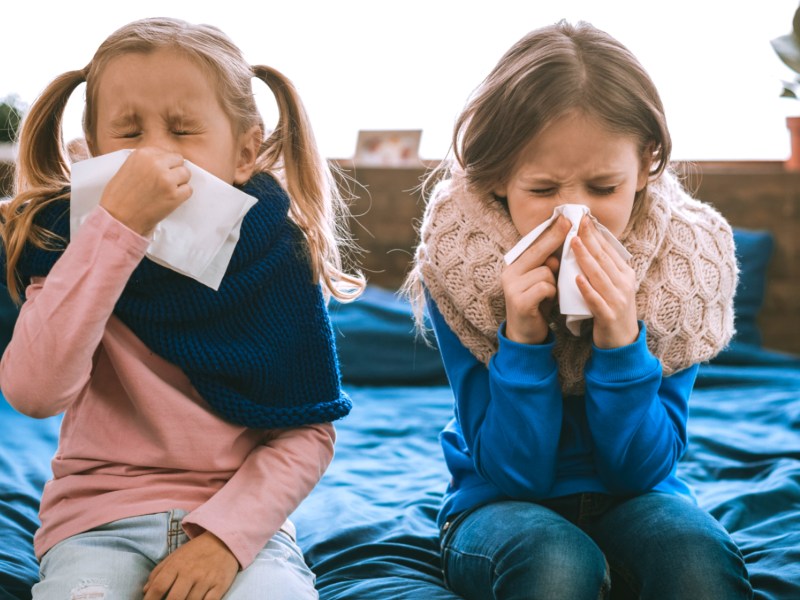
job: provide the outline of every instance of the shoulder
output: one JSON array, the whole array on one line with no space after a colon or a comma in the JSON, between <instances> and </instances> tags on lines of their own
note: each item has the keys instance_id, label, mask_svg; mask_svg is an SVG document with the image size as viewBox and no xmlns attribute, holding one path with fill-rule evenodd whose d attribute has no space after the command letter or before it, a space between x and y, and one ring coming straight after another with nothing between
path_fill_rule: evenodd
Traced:
<instances>
[{"instance_id":1,"label":"shoulder","mask_svg":"<svg viewBox=\"0 0 800 600\"><path fill-rule=\"evenodd\" d=\"M650 193L654 210L658 206L662 206L666 212L670 223L679 226L685 225L697 230L703 235L709 234L722 236L724 238L732 238L732 233L730 225L722 214L710 204L691 195L683 186L675 174L671 172L665 172L652 186Z\"/></svg>"}]
</instances>

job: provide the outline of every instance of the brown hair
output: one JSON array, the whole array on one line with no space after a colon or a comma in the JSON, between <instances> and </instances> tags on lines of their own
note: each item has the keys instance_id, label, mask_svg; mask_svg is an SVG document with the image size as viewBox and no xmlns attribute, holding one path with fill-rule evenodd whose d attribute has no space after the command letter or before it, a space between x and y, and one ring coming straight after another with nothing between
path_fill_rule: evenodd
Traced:
<instances>
[{"instance_id":1,"label":"brown hair","mask_svg":"<svg viewBox=\"0 0 800 600\"><path fill-rule=\"evenodd\" d=\"M659 94L649 76L634 55L622 44L606 33L585 22L573 24L561 21L529 33L511 47L475 91L457 120L452 141L452 153L475 193L489 193L507 178L526 144L548 124L568 112L577 110L596 118L614 133L632 136L638 140L641 152L652 152L651 177L657 177L667 166L671 151L671 140ZM452 167L452 159L428 176L425 186L426 191Z\"/></svg>"},{"instance_id":2,"label":"brown hair","mask_svg":"<svg viewBox=\"0 0 800 600\"><path fill-rule=\"evenodd\" d=\"M455 169L461 170L471 191L480 196L493 198L493 190L507 181L524 148L545 126L572 111L579 111L596 119L614 133L633 137L638 143L641 157L650 154L650 178L655 179L668 167L672 146L662 103L655 85L634 55L616 39L586 22L573 24L563 21L531 31L511 47L473 93L455 124L450 156L427 175L421 187L424 197L430 196L437 182L447 177ZM419 331L424 332L423 318L424 296L419 265L413 266L401 290L411 301ZM631 223L642 210L646 186L636 195Z\"/></svg>"},{"instance_id":3,"label":"brown hair","mask_svg":"<svg viewBox=\"0 0 800 600\"><path fill-rule=\"evenodd\" d=\"M302 229L307 240L314 275L334 297L344 301L358 297L366 284L361 276L347 274L343 268L339 245L351 244L342 226L347 209L326 160L320 155L306 112L293 84L277 70L263 65L249 66L239 49L221 30L209 25L193 25L177 19L153 18L133 22L120 28L103 42L86 68L65 73L52 82L30 108L21 130L15 196L0 212L0 228L6 253L8 288L14 298L19 298L19 283L16 273L16 265L27 241L44 248L53 241L53 234L34 225L33 218L48 202L65 197L70 175L61 130L63 111L71 94L81 83L86 82L86 102L83 119L84 134L90 145L95 133L97 92L100 78L109 61L126 53L148 53L164 48L176 49L198 63L217 84L219 100L238 135L257 125L264 132L264 124L256 105L251 86L254 75L268 85L278 104L279 118L276 128L262 143L256 165L256 171L273 172L284 181L291 199L290 216Z\"/></svg>"}]
</instances>

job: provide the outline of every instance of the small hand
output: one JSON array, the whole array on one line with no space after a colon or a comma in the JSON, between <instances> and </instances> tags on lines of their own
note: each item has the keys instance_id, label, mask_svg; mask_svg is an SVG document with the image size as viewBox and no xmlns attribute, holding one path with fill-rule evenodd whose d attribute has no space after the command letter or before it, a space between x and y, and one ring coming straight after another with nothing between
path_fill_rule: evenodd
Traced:
<instances>
[{"instance_id":1,"label":"small hand","mask_svg":"<svg viewBox=\"0 0 800 600\"><path fill-rule=\"evenodd\" d=\"M205 532L186 543L167 557L153 569L143 589L145 600L215 600L221 599L230 588L238 572L239 564L236 558L219 538L209 532Z\"/></svg>"},{"instance_id":2,"label":"small hand","mask_svg":"<svg viewBox=\"0 0 800 600\"><path fill-rule=\"evenodd\" d=\"M557 291L556 280L559 264L559 260L554 254L563 244L571 224L564 216L559 216L515 262L505 268L501 276L506 305L506 336L512 341L528 344L540 344L546 339L548 331L548 315Z\"/></svg>"},{"instance_id":3,"label":"small hand","mask_svg":"<svg viewBox=\"0 0 800 600\"><path fill-rule=\"evenodd\" d=\"M103 192L100 204L113 216L131 229L142 235L148 235L156 225L190 197L192 192L189 182L191 175L181 155L152 147L145 147L132 152L119 170L110 180Z\"/></svg>"},{"instance_id":4,"label":"small hand","mask_svg":"<svg viewBox=\"0 0 800 600\"><path fill-rule=\"evenodd\" d=\"M590 218L584 217L579 228L578 233L572 241L572 248L578 263L584 275L579 275L576 279L577 286L594 318L593 341L597 347L607 349L620 347L634 342L639 334L635 297L636 289L635 272L618 254L610 244L600 233Z\"/></svg>"}]
</instances>

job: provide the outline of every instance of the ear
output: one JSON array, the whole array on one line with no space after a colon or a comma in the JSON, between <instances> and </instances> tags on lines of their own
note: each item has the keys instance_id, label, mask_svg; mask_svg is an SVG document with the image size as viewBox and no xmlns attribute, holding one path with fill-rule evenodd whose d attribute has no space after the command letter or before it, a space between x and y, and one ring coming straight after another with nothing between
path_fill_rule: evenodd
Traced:
<instances>
[{"instance_id":1,"label":"ear","mask_svg":"<svg viewBox=\"0 0 800 600\"><path fill-rule=\"evenodd\" d=\"M653 143L648 143L642 152L640 159L640 168L637 179L636 191L639 192L647 185L650 175L650 171L653 159L653 155L655 148Z\"/></svg>"},{"instance_id":2,"label":"ear","mask_svg":"<svg viewBox=\"0 0 800 600\"><path fill-rule=\"evenodd\" d=\"M495 197L500 198L507 198L508 184L503 182L499 182L493 187L492 191Z\"/></svg>"},{"instance_id":3,"label":"ear","mask_svg":"<svg viewBox=\"0 0 800 600\"><path fill-rule=\"evenodd\" d=\"M255 125L247 131L241 134L238 141L236 169L234 175L234 183L240 185L246 183L252 176L255 168L262 142L263 132L260 126Z\"/></svg>"}]
</instances>

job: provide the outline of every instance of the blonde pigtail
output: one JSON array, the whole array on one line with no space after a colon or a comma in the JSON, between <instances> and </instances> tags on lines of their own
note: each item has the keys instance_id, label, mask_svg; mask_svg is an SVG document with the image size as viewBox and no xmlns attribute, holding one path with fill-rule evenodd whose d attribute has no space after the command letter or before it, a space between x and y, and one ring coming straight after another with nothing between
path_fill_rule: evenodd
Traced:
<instances>
[{"instance_id":1,"label":"blonde pigtail","mask_svg":"<svg viewBox=\"0 0 800 600\"><path fill-rule=\"evenodd\" d=\"M43 248L57 241L52 233L34 225L33 221L37 213L49 203L63 197L64 188L69 185L70 171L64 149L61 128L64 110L71 94L86 78L84 69L65 73L53 81L33 104L23 120L20 137L15 186L15 197L11 201L0 206L0 235L4 247L6 260L6 283L13 301L19 302L21 297L20 282L16 274L16 266L26 244L30 242Z\"/></svg>"},{"instance_id":2,"label":"blonde pigtail","mask_svg":"<svg viewBox=\"0 0 800 600\"><path fill-rule=\"evenodd\" d=\"M340 248L354 245L344 225L348 210L333 176L332 169L319 152L303 105L292 83L278 71L268 66L258 65L252 67L254 75L268 85L278 104L279 116L278 125L262 145L258 169L268 171L281 168L285 174L285 181L291 200L290 217L302 228L308 243L314 276L322 282L326 292L341 301L349 301L359 297L366 284L361 274L351 275L343 269Z\"/></svg>"}]
</instances>

